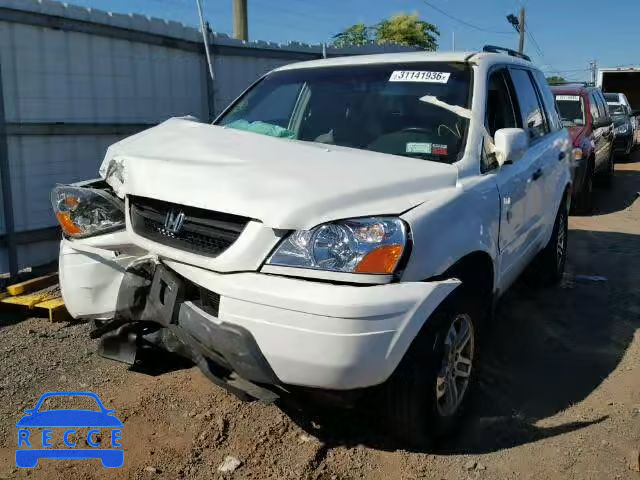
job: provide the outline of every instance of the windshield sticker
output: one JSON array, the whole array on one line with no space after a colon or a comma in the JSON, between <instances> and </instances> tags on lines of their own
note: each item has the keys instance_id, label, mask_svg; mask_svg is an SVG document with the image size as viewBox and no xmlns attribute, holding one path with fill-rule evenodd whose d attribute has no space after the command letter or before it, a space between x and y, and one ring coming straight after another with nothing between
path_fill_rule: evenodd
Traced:
<instances>
[{"instance_id":1,"label":"windshield sticker","mask_svg":"<svg viewBox=\"0 0 640 480\"><path fill-rule=\"evenodd\" d=\"M432 154L437 155L447 155L448 153L448 149L447 145L439 144L433 144L432 147Z\"/></svg>"},{"instance_id":2,"label":"windshield sticker","mask_svg":"<svg viewBox=\"0 0 640 480\"><path fill-rule=\"evenodd\" d=\"M560 95L556 96L556 101L576 101L576 102L580 100L580 97L576 95Z\"/></svg>"},{"instance_id":3,"label":"windshield sticker","mask_svg":"<svg viewBox=\"0 0 640 480\"><path fill-rule=\"evenodd\" d=\"M406 144L406 153L417 153L432 154L432 145L433 144L429 143L410 142Z\"/></svg>"},{"instance_id":4,"label":"windshield sticker","mask_svg":"<svg viewBox=\"0 0 640 480\"><path fill-rule=\"evenodd\" d=\"M389 79L390 82L415 82L438 83L447 83L451 74L447 72L419 71L403 71L393 71Z\"/></svg>"}]
</instances>

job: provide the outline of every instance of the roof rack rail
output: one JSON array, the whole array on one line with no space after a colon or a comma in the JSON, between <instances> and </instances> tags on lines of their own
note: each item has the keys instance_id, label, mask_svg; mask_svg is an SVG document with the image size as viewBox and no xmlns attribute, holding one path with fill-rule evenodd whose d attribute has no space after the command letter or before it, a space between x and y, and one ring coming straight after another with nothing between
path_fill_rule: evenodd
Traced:
<instances>
[{"instance_id":1,"label":"roof rack rail","mask_svg":"<svg viewBox=\"0 0 640 480\"><path fill-rule=\"evenodd\" d=\"M517 57L531 62L531 58L527 55L518 52L509 48L491 45L485 45L483 48L483 52L498 53L505 53L511 56Z\"/></svg>"},{"instance_id":2,"label":"roof rack rail","mask_svg":"<svg viewBox=\"0 0 640 480\"><path fill-rule=\"evenodd\" d=\"M592 82L588 81L562 81L564 82L559 82L553 85L554 86L578 86L591 87L595 86Z\"/></svg>"}]
</instances>

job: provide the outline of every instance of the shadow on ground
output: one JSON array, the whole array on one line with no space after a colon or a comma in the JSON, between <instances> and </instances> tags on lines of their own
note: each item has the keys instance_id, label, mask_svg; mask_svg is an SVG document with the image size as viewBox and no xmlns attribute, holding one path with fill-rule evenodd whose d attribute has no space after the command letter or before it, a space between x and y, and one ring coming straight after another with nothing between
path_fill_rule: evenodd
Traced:
<instances>
[{"instance_id":1,"label":"shadow on ground","mask_svg":"<svg viewBox=\"0 0 640 480\"><path fill-rule=\"evenodd\" d=\"M619 168L616 172L612 183L610 187L601 187L594 189L594 202L593 215L599 215L610 214L624 210L630 207L636 200L640 192L640 171Z\"/></svg>"},{"instance_id":2,"label":"shadow on ground","mask_svg":"<svg viewBox=\"0 0 640 480\"><path fill-rule=\"evenodd\" d=\"M640 235L622 233L572 230L569 236L569 256L565 278L558 287L546 289L535 289L520 281L502 299L492 322L484 327L482 345L482 364L478 372L478 387L459 435L440 445L438 452L445 454L470 454L485 453L513 447L585 428L606 419L598 417L577 421L556 420L547 422L545 428L538 422L555 415L589 396L616 368L631 342L636 329L640 327L640 270L638 266L640 255ZM366 414L363 409L349 410L321 409L285 403L280 406L300 427L322 440L326 447L363 445L383 450L394 450L404 447L380 432L379 419ZM598 192L596 212L601 213L619 211L629 206L640 183L639 172L617 170L612 189Z\"/></svg>"},{"instance_id":3,"label":"shadow on ground","mask_svg":"<svg viewBox=\"0 0 640 480\"><path fill-rule=\"evenodd\" d=\"M0 330L5 327L19 323L29 318L33 317L33 312L25 309L3 304L4 305L0 305Z\"/></svg>"},{"instance_id":4,"label":"shadow on ground","mask_svg":"<svg viewBox=\"0 0 640 480\"><path fill-rule=\"evenodd\" d=\"M462 428L458 435L439 447L438 452L444 454L485 453L520 445L584 428L606 419L598 416L584 421L567 422L546 428L535 425L538 421L552 416L587 397L617 366L632 340L635 329L640 327L638 312L640 292L635 286L640 282L640 272L630 266L637 261L640 250L640 236L616 233L572 231L570 235L571 254L565 278L559 287L537 290L520 281L502 300L492 324L486 326L482 343L483 359L477 390ZM299 426L326 442L329 447L341 445L353 446L361 444L384 450L393 450L404 447L378 432L375 418L367 417L357 411L309 411L282 407Z\"/></svg>"}]
</instances>

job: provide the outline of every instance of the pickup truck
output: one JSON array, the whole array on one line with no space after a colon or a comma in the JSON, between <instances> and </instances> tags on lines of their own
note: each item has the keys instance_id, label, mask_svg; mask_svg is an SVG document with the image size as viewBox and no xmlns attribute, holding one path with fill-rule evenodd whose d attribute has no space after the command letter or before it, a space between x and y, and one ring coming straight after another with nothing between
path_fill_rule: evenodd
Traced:
<instances>
[{"instance_id":1,"label":"pickup truck","mask_svg":"<svg viewBox=\"0 0 640 480\"><path fill-rule=\"evenodd\" d=\"M175 118L109 146L97 180L53 188L52 205L64 233L59 260L61 288L67 308L74 317L91 319L101 354L132 363L139 348L158 346L192 359L210 379L242 397L268 401L287 394L357 406L364 398L383 407L385 422L403 443L424 446L453 430L470 395L477 371L479 333L498 299L527 267L540 285L553 285L562 275L567 254L567 219L571 195L570 163L572 146L544 77L527 58L489 46L486 51L462 53L417 52L327 59L286 65L271 71L249 88L210 125L191 118Z\"/></svg>"}]
</instances>

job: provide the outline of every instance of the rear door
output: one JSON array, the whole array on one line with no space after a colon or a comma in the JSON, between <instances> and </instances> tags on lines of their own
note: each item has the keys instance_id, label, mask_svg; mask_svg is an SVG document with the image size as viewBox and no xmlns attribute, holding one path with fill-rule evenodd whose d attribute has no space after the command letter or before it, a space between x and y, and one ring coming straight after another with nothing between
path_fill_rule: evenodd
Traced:
<instances>
[{"instance_id":1,"label":"rear door","mask_svg":"<svg viewBox=\"0 0 640 480\"><path fill-rule=\"evenodd\" d=\"M534 69L532 76L543 109L547 127L547 131L542 140L544 147L540 160L540 165L543 172L542 183L542 199L541 228L542 238L545 242L554 225L556 216L559 197L564 190L565 174L569 168L570 158L570 145L568 141L568 132L564 130L560 114L555 99L546 79L542 72Z\"/></svg>"},{"instance_id":2,"label":"rear door","mask_svg":"<svg viewBox=\"0 0 640 480\"><path fill-rule=\"evenodd\" d=\"M595 93L603 116L603 122L605 131L604 135L606 151L605 162L604 164L606 169L609 158L613 155L615 138L614 123L607 103L602 92L598 89Z\"/></svg>"},{"instance_id":3,"label":"rear door","mask_svg":"<svg viewBox=\"0 0 640 480\"><path fill-rule=\"evenodd\" d=\"M604 110L595 91L591 91L588 96L589 102L589 110L591 117L595 158L595 166L596 170L600 170L607 163L609 152L609 128L605 121Z\"/></svg>"},{"instance_id":4,"label":"rear door","mask_svg":"<svg viewBox=\"0 0 640 480\"><path fill-rule=\"evenodd\" d=\"M548 210L550 206L545 187L545 183L553 173L554 163L558 161L554 140L546 113L531 70L514 66L510 71L518 102L524 128L529 135L530 145L527 154L523 159L527 161L526 181L527 185L526 212L525 226L529 244L525 253L527 257L538 252L539 243L545 231Z\"/></svg>"}]
</instances>

